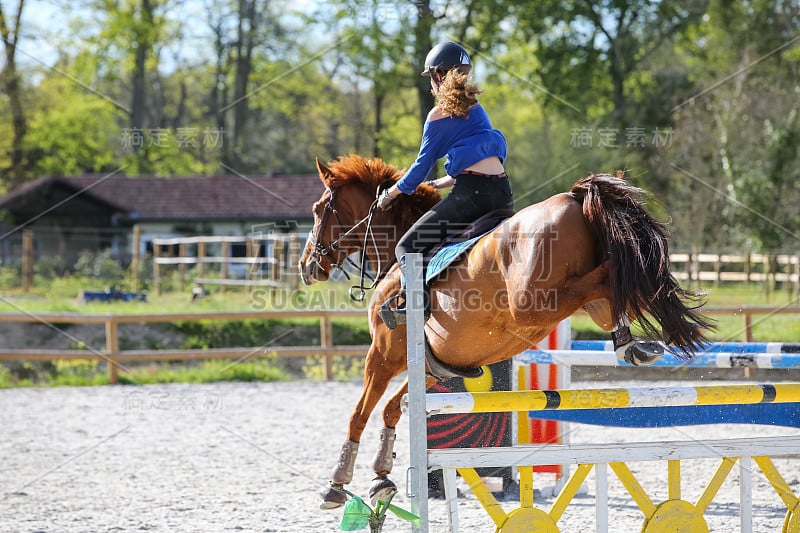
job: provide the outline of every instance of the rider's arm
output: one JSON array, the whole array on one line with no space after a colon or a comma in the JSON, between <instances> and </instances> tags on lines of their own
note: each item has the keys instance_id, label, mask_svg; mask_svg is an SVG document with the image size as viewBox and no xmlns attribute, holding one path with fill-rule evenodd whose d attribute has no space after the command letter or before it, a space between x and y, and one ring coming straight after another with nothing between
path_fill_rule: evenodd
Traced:
<instances>
[{"instance_id":1,"label":"rider's arm","mask_svg":"<svg viewBox=\"0 0 800 533\"><path fill-rule=\"evenodd\" d=\"M404 175L390 191L393 193L398 191L409 195L413 194L418 185L423 182L430 173L437 161L446 154L446 146L451 135L446 127L447 119L431 120L433 110L423 128L423 134L420 148L417 158Z\"/></svg>"}]
</instances>

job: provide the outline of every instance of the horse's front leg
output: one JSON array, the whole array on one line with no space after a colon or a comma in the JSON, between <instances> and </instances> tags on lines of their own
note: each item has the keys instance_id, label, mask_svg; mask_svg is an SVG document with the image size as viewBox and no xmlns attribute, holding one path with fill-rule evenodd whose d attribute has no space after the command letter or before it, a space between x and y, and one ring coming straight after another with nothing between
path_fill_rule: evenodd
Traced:
<instances>
[{"instance_id":1,"label":"horse's front leg","mask_svg":"<svg viewBox=\"0 0 800 533\"><path fill-rule=\"evenodd\" d=\"M323 492L323 501L320 505L321 509L333 509L346 504L347 496L341 489L352 481L353 473L361 436L369 418L375 407L387 388L392 378L401 372L404 367L404 360L396 362L386 357L381 353L373 342L366 357L364 383L361 396L351 416L348 430L347 439L342 446L338 462L331 472L330 487Z\"/></svg>"}]
</instances>

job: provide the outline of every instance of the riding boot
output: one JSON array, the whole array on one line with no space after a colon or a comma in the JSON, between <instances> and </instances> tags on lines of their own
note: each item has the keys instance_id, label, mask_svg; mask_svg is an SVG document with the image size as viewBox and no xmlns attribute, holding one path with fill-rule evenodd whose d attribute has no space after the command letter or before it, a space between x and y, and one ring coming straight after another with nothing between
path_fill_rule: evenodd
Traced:
<instances>
[{"instance_id":1,"label":"riding boot","mask_svg":"<svg viewBox=\"0 0 800 533\"><path fill-rule=\"evenodd\" d=\"M387 299L380 307L379 312L380 317L389 330L394 330L398 325L406 323L406 294L404 289L400 293Z\"/></svg>"},{"instance_id":2,"label":"riding boot","mask_svg":"<svg viewBox=\"0 0 800 533\"><path fill-rule=\"evenodd\" d=\"M406 293L404 289L400 293L386 300L380 307L379 312L379 316L390 330L394 330L398 325L406 323ZM424 319L429 318L431 313L431 300L429 287L425 286L423 290L423 297Z\"/></svg>"}]
</instances>

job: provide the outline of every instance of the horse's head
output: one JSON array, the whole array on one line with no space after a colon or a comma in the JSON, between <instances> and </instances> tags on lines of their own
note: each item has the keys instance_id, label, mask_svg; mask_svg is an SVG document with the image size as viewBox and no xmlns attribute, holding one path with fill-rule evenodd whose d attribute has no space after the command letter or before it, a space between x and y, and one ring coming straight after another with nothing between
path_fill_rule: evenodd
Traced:
<instances>
[{"instance_id":1,"label":"horse's head","mask_svg":"<svg viewBox=\"0 0 800 533\"><path fill-rule=\"evenodd\" d=\"M305 285L328 279L333 269L342 267L348 256L362 249L367 242L369 259L381 261L384 266L391 262L396 241L420 215L441 198L432 188L425 186L412 197L395 202L390 210L385 212L374 208L378 192L388 187L403 175L399 170L378 158L368 159L355 155L341 157L327 166L317 160L316 165L325 190L322 195L312 206L314 222L299 262L300 277Z\"/></svg>"},{"instance_id":2,"label":"horse's head","mask_svg":"<svg viewBox=\"0 0 800 533\"><path fill-rule=\"evenodd\" d=\"M368 218L379 188L387 187L396 177L397 170L378 160L369 160L351 155L326 165L317 160L316 164L320 178L325 187L323 194L312 206L314 225L309 235L299 262L301 279L306 284L327 280L332 270L341 267L348 256L360 249L364 230L359 223ZM378 162L382 167L378 168Z\"/></svg>"}]
</instances>

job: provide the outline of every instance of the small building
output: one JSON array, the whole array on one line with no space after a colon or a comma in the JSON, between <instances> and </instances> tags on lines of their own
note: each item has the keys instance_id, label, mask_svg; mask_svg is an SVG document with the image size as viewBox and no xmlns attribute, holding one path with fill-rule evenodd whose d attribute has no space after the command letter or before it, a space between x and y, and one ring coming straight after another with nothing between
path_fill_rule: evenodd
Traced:
<instances>
[{"instance_id":1,"label":"small building","mask_svg":"<svg viewBox=\"0 0 800 533\"><path fill-rule=\"evenodd\" d=\"M133 227L139 225L141 232L141 254L147 251L153 238L199 235L231 236L266 230L307 232L313 222L311 205L322 194L324 187L317 175L230 176L158 177L129 177L118 174L65 177L51 176L28 182L0 197L0 258L5 266L19 260L21 230L33 230L36 261L55 257L65 266L73 265L82 251L98 252L110 249L113 257L126 265L132 257Z\"/></svg>"}]
</instances>

